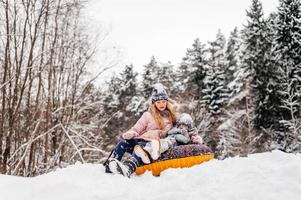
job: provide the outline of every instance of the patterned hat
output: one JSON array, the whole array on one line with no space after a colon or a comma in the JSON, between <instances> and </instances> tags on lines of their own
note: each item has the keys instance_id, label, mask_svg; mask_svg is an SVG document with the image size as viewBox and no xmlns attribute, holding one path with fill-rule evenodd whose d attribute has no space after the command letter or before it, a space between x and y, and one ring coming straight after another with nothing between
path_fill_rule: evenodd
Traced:
<instances>
[{"instance_id":1,"label":"patterned hat","mask_svg":"<svg viewBox=\"0 0 301 200\"><path fill-rule=\"evenodd\" d=\"M164 86L160 83L158 83L154 85L153 88L152 94L151 97L152 102L158 101L161 100L168 100L168 95L165 89L164 90Z\"/></svg>"},{"instance_id":2,"label":"patterned hat","mask_svg":"<svg viewBox=\"0 0 301 200\"><path fill-rule=\"evenodd\" d=\"M192 118L189 114L185 113L182 113L180 116L180 117L177 122L177 127L181 126L179 125L183 125L183 124L188 126L188 129L189 131L193 129L193 127L194 127Z\"/></svg>"}]
</instances>

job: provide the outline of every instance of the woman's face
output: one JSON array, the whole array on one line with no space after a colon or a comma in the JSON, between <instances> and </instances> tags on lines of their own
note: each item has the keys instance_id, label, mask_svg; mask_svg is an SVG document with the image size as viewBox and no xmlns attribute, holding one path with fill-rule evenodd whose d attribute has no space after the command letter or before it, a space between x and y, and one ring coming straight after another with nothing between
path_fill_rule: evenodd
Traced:
<instances>
[{"instance_id":1,"label":"woman's face","mask_svg":"<svg viewBox=\"0 0 301 200\"><path fill-rule=\"evenodd\" d=\"M155 101L154 103L156 107L159 111L164 111L166 109L167 105L167 101L165 100L158 100L160 101Z\"/></svg>"}]
</instances>

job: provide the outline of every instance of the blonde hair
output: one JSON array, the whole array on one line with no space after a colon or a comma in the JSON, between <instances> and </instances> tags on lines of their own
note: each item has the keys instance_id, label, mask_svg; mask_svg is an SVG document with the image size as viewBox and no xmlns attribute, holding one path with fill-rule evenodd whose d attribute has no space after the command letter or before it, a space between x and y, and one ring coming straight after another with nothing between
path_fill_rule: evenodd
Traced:
<instances>
[{"instance_id":1,"label":"blonde hair","mask_svg":"<svg viewBox=\"0 0 301 200\"><path fill-rule=\"evenodd\" d=\"M165 126L164 127L164 122L162 116L160 115L160 111L156 108L155 103L151 103L150 102L149 111L153 117L156 123L160 130L163 130ZM167 102L166 110L168 111L168 117L170 121L174 125L176 122L176 112L177 108L174 104L173 106L174 101L169 99Z\"/></svg>"}]
</instances>

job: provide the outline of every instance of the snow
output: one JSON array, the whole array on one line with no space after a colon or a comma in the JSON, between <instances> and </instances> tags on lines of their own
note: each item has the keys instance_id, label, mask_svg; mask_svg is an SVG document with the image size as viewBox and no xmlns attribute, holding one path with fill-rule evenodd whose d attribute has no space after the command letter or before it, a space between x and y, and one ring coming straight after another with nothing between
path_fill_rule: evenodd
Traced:
<instances>
[{"instance_id":1,"label":"snow","mask_svg":"<svg viewBox=\"0 0 301 200\"><path fill-rule=\"evenodd\" d=\"M179 169L170 169L161 173L161 177L154 177L149 173L139 176L135 175L129 179L119 175L105 174L103 166L99 164L77 164L47 174L32 178L25 178L2 175L0 177L0 189L1 199L6 200L91 200L109 199L112 200L119 199L138 200L171 199L175 200L192 199L196 199L211 200L215 199L232 200L238 200L242 199L247 200L260 199L269 200L298 200L301 196L301 154L289 154L279 151L249 155L249 157L239 157L229 158L223 161L213 160L191 168Z\"/></svg>"}]
</instances>

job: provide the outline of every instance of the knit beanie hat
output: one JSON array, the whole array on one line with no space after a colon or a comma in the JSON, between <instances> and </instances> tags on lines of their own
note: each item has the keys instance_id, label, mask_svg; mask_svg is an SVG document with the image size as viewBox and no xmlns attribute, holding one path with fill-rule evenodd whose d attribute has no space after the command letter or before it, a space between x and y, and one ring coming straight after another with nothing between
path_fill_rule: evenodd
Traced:
<instances>
[{"instance_id":1,"label":"knit beanie hat","mask_svg":"<svg viewBox=\"0 0 301 200\"><path fill-rule=\"evenodd\" d=\"M193 126L194 127L192 118L189 114L185 113L183 113L179 116L181 117L178 119L176 126L177 125L178 128L181 125L187 125L188 127L188 131L189 131L193 130Z\"/></svg>"},{"instance_id":2,"label":"knit beanie hat","mask_svg":"<svg viewBox=\"0 0 301 200\"><path fill-rule=\"evenodd\" d=\"M168 95L165 89L164 90L164 86L160 83L157 83L153 85L153 89L151 97L152 102L158 101L161 100L168 100Z\"/></svg>"}]
</instances>

